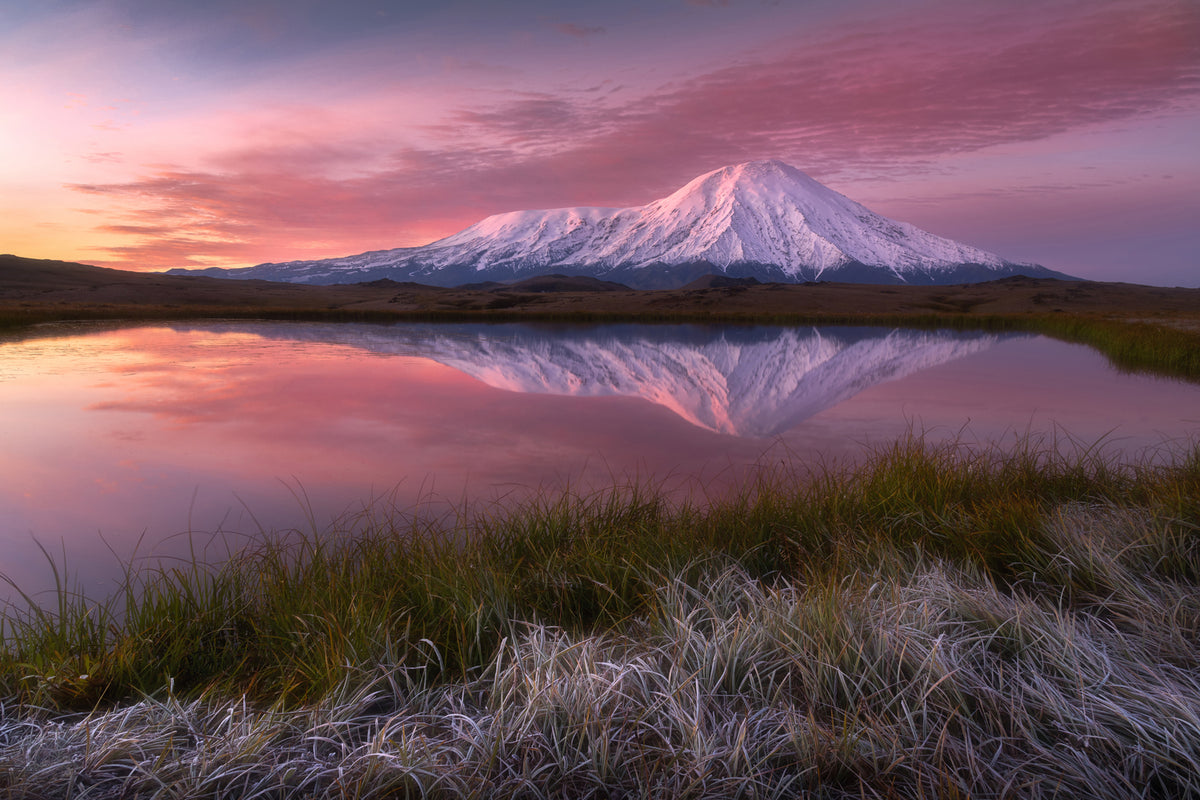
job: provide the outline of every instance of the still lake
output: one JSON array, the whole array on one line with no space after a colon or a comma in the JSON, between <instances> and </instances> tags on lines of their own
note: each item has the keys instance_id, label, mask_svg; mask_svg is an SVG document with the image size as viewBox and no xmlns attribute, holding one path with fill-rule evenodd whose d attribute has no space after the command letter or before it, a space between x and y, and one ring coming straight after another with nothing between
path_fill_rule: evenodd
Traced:
<instances>
[{"instance_id":1,"label":"still lake","mask_svg":"<svg viewBox=\"0 0 1200 800\"><path fill-rule=\"evenodd\" d=\"M597 326L214 322L122 326L111 324L49 324L0 341L0 571L32 590L46 585L50 574L37 542L59 556L87 591L106 594L122 557L170 553L213 533L252 534L259 530L320 529L367 506L436 509L522 496L531 491L589 490L632 480L655 481L677 496L727 491L759 464L846 461L915 429L932 441L954 437L970 442L1010 443L1027 434L1051 436L1069 446L1100 445L1127 458L1166 457L1200 437L1200 386L1176 380L1119 373L1096 351L1039 336L862 328L607 325Z\"/></svg>"}]
</instances>

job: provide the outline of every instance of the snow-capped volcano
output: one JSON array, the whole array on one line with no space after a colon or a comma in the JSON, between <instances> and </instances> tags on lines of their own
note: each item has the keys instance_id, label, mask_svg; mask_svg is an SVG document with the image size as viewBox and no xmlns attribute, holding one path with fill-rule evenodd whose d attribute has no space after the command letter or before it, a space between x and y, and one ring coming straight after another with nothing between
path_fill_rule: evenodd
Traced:
<instances>
[{"instance_id":1,"label":"snow-capped volcano","mask_svg":"<svg viewBox=\"0 0 1200 800\"><path fill-rule=\"evenodd\" d=\"M359 282L386 278L447 286L483 281L509 281L546 273L587 275L642 288L674 288L708 272L786 282L821 280L886 283L959 283L1018 275L1065 277L1035 265L1010 263L1000 256L882 217L780 161L757 161L726 167L698 177L668 197L632 209L571 208L542 211L517 211L490 216L458 233L425 246L372 252L346 258L266 264L239 270L203 270L206 274L321 284Z\"/></svg>"}]
</instances>

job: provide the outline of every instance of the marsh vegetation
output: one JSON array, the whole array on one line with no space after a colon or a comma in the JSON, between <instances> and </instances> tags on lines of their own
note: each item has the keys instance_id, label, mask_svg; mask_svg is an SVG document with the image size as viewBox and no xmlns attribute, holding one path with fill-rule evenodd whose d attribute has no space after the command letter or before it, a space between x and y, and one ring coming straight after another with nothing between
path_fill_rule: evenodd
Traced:
<instances>
[{"instance_id":1,"label":"marsh vegetation","mask_svg":"<svg viewBox=\"0 0 1200 800\"><path fill-rule=\"evenodd\" d=\"M12 798L291 797L882 797L1200 797L1200 446L1182 445L1156 462L1127 463L1086 448L1067 456L1057 442L1028 441L1014 449L928 444L910 437L857 466L814 469L786 464L761 472L733 494L681 504L655 485L620 486L594 493L560 493L429 516L376 506L326 529L268 531L211 559L202 542L182 561L131 560L111 595L84 594L61 560L46 555L57 588L50 599L21 595L0 614L0 792ZM609 320L871 324L1037 332L1097 347L1120 368L1200 378L1200 328L1195 291L1019 279L962 287L782 286L673 292L528 294L391 285L316 287L150 276L6 257L0 268L0 326L23 336L37 322L70 319Z\"/></svg>"},{"instance_id":2,"label":"marsh vegetation","mask_svg":"<svg viewBox=\"0 0 1200 800\"><path fill-rule=\"evenodd\" d=\"M129 566L122 591L106 599L77 596L64 575L55 606L16 605L4 613L0 778L8 796L136 797L631 796L660 797L887 796L1196 796L1200 786L1200 448L1179 449L1167 465L1130 465L1030 441L1015 450L976 449L906 440L854 468L765 472L733 497L692 504L669 504L653 487L631 486L585 496L542 496L510 508L484 507L434 519L367 512L328 532L271 534L221 562Z\"/></svg>"}]
</instances>

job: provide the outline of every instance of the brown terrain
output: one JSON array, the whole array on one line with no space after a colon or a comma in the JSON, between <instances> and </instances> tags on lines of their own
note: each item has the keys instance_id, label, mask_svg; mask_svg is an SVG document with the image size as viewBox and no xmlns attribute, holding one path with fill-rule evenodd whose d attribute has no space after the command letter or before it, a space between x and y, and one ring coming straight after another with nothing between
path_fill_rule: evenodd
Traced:
<instances>
[{"instance_id":1,"label":"brown terrain","mask_svg":"<svg viewBox=\"0 0 1200 800\"><path fill-rule=\"evenodd\" d=\"M1165 288L1126 284L1013 277L985 283L944 286L897 286L829 283L762 284L711 277L676 290L639 291L593 279L543 276L511 285L482 284L474 287L444 288L388 281L349 285L320 286L122 271L71 263L1 255L0 260L0 321L15 323L50 320L190 317L194 316L362 318L444 317L585 319L598 318L772 320L864 317L908 318L1073 315L1166 326L1177 329L1200 331L1200 289Z\"/></svg>"}]
</instances>

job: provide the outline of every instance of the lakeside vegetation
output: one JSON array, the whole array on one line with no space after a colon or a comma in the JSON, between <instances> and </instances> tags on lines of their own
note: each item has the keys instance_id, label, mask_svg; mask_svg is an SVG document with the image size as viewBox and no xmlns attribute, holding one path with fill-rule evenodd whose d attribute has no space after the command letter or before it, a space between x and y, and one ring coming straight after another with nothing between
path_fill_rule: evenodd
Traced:
<instances>
[{"instance_id":1,"label":"lakeside vegetation","mask_svg":"<svg viewBox=\"0 0 1200 800\"><path fill-rule=\"evenodd\" d=\"M690 323L762 325L861 325L968 330L1031 332L1091 346L1106 356L1117 368L1200 381L1200 319L1193 324L1174 324L1172 319L1148 321L1079 314L1033 313L992 314L957 312L862 313L854 314L818 312L761 313L705 311L676 311L668 313L553 312L489 310L485 311L430 311L396 312L374 309L295 308L224 306L187 308L138 305L121 307L27 308L0 308L0 330L18 331L44 322L117 320L131 323L212 319L372 322L544 322L586 324L629 322L676 324Z\"/></svg>"},{"instance_id":2,"label":"lakeside vegetation","mask_svg":"<svg viewBox=\"0 0 1200 800\"><path fill-rule=\"evenodd\" d=\"M578 280L564 278L538 284L544 291L535 287L443 288L390 281L324 286L129 272L63 262L0 256L0 331L19 332L41 322L85 320L158 321L212 319L256 319L383 322L545 322L590 323L623 322L771 324L788 325L835 324L949 328L1035 332L1089 345L1106 354L1117 366L1200 381L1200 289L1017 277L958 286L882 285L823 283L742 285L656 291L583 291Z\"/></svg>"},{"instance_id":3,"label":"lakeside vegetation","mask_svg":"<svg viewBox=\"0 0 1200 800\"><path fill-rule=\"evenodd\" d=\"M909 440L856 468L765 472L736 496L678 506L652 486L631 486L587 496L552 495L430 519L374 508L325 531L266 533L224 560L128 564L121 588L109 597L81 597L66 574L48 607L29 599L0 611L0 797L779 797L1200 796L1200 445L1182 446L1155 466L1120 464L1088 451L1062 458L1053 444L976 451ZM0 329L19 337L35 323L62 320L174 321L218 318L343 321L614 322L877 325L1035 332L1094 346L1120 368L1200 380L1200 319L1189 291L1123 289L1034 281L977 288L797 287L774 307L734 290L640 298L635 312L609 310L590 298L445 294L404 305L396 288L251 287L239 294L222 284L106 276L83 275L72 300L16 299L0 306Z\"/></svg>"},{"instance_id":4,"label":"lakeside vegetation","mask_svg":"<svg viewBox=\"0 0 1200 800\"><path fill-rule=\"evenodd\" d=\"M588 496L540 496L510 508L484 507L433 520L366 512L333 531L267 535L222 563L129 565L123 591L107 599L75 596L65 575L56 607L13 606L2 617L0 788L7 796L235 797L549 796L772 797L811 791L826 797L1200 796L1200 447L1193 443L1159 466L1119 464L1087 451L1063 457L1052 443L977 450L907 440L852 469L764 473L737 496L675 506L651 487L630 486Z\"/></svg>"}]
</instances>

